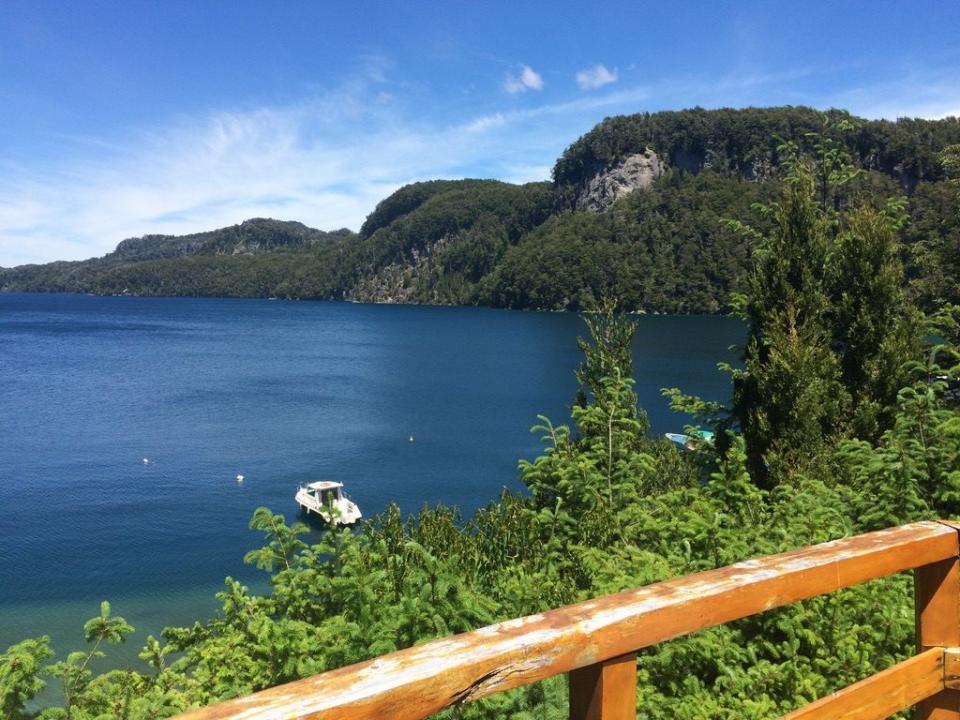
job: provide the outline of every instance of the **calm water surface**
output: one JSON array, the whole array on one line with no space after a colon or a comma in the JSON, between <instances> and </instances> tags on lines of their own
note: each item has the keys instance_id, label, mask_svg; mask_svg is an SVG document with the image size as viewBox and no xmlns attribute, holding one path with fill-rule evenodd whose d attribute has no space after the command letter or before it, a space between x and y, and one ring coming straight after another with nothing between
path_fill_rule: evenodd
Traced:
<instances>
[{"instance_id":1,"label":"calm water surface","mask_svg":"<svg viewBox=\"0 0 960 720\"><path fill-rule=\"evenodd\" d=\"M574 340L584 329L576 315L471 309L243 300L126 298L0 294L0 650L27 636L50 634L60 653L82 646L82 624L105 598L138 629L118 657L133 659L146 633L208 615L226 574L262 588L264 574L242 563L244 552L258 545L258 536L246 527L254 508L264 504L290 518L298 513L292 497L299 481L326 478L340 479L367 516L396 501L406 512L435 501L458 505L468 513L496 498L501 487L519 488L517 459L534 457L542 445L529 431L539 413L564 421L576 389L573 370L581 360ZM715 367L718 361L735 359L727 347L743 340L739 321L713 317L644 316L635 343L636 389L657 433L680 428L685 420L669 412L658 388L675 385L713 399L727 399L728 381Z\"/></svg>"}]
</instances>

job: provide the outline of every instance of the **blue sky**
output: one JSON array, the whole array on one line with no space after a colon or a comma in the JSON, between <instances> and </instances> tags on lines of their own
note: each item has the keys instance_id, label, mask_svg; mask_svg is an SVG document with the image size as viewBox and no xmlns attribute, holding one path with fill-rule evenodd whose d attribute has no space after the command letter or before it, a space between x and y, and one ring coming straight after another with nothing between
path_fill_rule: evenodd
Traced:
<instances>
[{"instance_id":1,"label":"blue sky","mask_svg":"<svg viewBox=\"0 0 960 720\"><path fill-rule=\"evenodd\" d=\"M607 115L692 107L792 104L845 108L867 117L960 115L960 2L952 0L893 2L523 2L260 2L207 0L148 2L5 0L0 4L0 266L102 255L128 236L206 230L258 216L296 219L321 229L357 228L378 201L406 182L432 178L491 177L515 182L548 179L553 162L566 146Z\"/></svg>"}]
</instances>

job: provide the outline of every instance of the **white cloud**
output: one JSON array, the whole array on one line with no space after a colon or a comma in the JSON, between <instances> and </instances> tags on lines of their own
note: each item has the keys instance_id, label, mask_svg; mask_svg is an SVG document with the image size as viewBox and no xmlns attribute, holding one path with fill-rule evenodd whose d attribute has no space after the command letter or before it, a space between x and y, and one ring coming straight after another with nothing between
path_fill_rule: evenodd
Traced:
<instances>
[{"instance_id":1,"label":"white cloud","mask_svg":"<svg viewBox=\"0 0 960 720\"><path fill-rule=\"evenodd\" d=\"M541 75L527 65L523 65L518 76L508 72L504 81L503 86L504 90L511 94L515 94L524 92L531 90L539 91L543 88L544 82Z\"/></svg>"},{"instance_id":2,"label":"white cloud","mask_svg":"<svg viewBox=\"0 0 960 720\"><path fill-rule=\"evenodd\" d=\"M544 83L543 82L542 77L528 66L524 66L521 75L522 82L529 88L536 90L542 89Z\"/></svg>"},{"instance_id":3,"label":"white cloud","mask_svg":"<svg viewBox=\"0 0 960 720\"><path fill-rule=\"evenodd\" d=\"M590 90L599 88L617 81L618 77L618 72L616 68L612 72L601 64L597 64L596 66L578 71L575 76L577 84L581 90Z\"/></svg>"},{"instance_id":4,"label":"white cloud","mask_svg":"<svg viewBox=\"0 0 960 720\"><path fill-rule=\"evenodd\" d=\"M507 121L506 115L498 111L496 114L481 116L466 124L465 129L469 132L479 133L487 131L494 128L503 126Z\"/></svg>"},{"instance_id":5,"label":"white cloud","mask_svg":"<svg viewBox=\"0 0 960 720\"><path fill-rule=\"evenodd\" d=\"M582 128L558 123L546 133L534 118L512 118L496 113L468 122L437 123L418 114L406 114L399 100L383 105L375 87L327 94L301 103L242 111L217 112L134 134L109 146L73 139L64 142L61 164L43 168L11 165L0 160L0 266L99 256L109 252L124 238L156 233L183 234L227 226L257 216L297 220L322 229L359 227L378 202L405 183L436 178L489 177L518 181L549 179L549 164Z\"/></svg>"}]
</instances>

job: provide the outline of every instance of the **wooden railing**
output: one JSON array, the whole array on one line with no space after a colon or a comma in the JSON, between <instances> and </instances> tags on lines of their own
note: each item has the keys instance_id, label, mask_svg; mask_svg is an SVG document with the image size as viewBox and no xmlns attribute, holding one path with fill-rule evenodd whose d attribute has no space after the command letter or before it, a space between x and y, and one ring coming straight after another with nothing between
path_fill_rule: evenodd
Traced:
<instances>
[{"instance_id":1,"label":"wooden railing","mask_svg":"<svg viewBox=\"0 0 960 720\"><path fill-rule=\"evenodd\" d=\"M571 720L623 720L636 717L636 651L662 641L877 578L915 569L918 655L785 716L791 720L837 718L883 718L915 705L922 720L960 720L960 523L921 522L748 561L599 598L540 614L516 619L428 643L179 716L180 720L267 720L321 718L327 720L420 719L448 707L568 672Z\"/></svg>"}]
</instances>

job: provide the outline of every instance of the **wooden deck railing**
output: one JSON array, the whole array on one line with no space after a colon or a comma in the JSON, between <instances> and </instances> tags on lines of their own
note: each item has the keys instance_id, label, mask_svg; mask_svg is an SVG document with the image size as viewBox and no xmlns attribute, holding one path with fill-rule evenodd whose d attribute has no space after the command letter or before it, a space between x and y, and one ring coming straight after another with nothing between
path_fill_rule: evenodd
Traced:
<instances>
[{"instance_id":1,"label":"wooden deck railing","mask_svg":"<svg viewBox=\"0 0 960 720\"><path fill-rule=\"evenodd\" d=\"M922 720L960 720L960 523L921 522L748 561L599 598L540 614L508 621L428 643L179 716L180 720L254 720L307 719L344 720L381 719L412 720L426 717L445 708L568 672L571 720L623 720L636 717L636 651L662 641L880 577L915 569L918 655L785 716L791 720L837 718L883 718L915 705Z\"/></svg>"}]
</instances>

